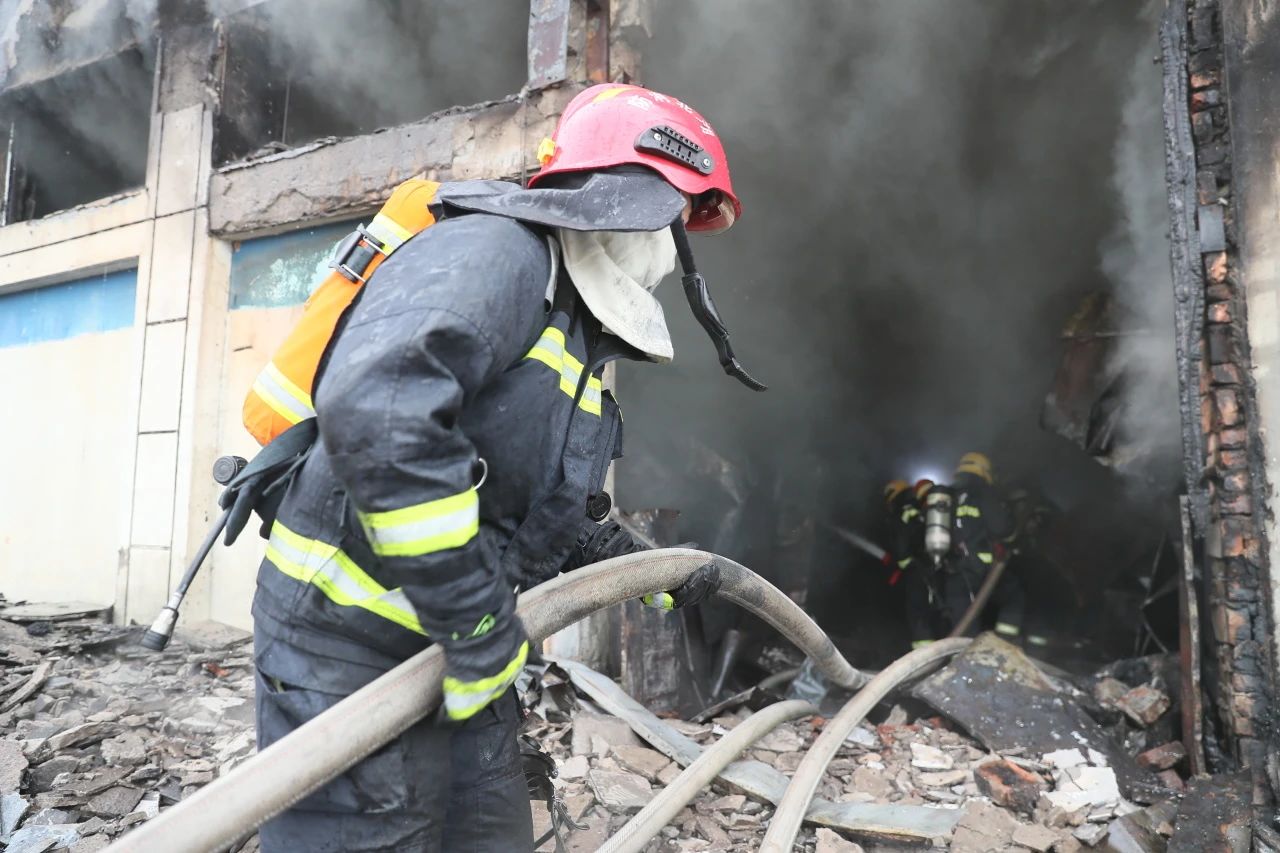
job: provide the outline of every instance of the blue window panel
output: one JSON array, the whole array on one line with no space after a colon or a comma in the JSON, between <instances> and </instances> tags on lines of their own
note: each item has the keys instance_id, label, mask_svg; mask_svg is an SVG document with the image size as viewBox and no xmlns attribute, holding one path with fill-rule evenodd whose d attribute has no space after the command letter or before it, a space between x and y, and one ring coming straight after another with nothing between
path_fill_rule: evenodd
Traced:
<instances>
[{"instance_id":1,"label":"blue window panel","mask_svg":"<svg viewBox=\"0 0 1280 853\"><path fill-rule=\"evenodd\" d=\"M0 347L17 346L64 339L86 334L109 331L133 325L137 279L136 268L8 294L0 293Z\"/></svg>"},{"instance_id":2,"label":"blue window panel","mask_svg":"<svg viewBox=\"0 0 1280 853\"><path fill-rule=\"evenodd\" d=\"M354 229L361 220L345 222L307 228L285 234L245 241L237 245L232 256L229 305L230 309L251 308L272 308L301 304L329 274L328 263L336 244Z\"/></svg>"}]
</instances>

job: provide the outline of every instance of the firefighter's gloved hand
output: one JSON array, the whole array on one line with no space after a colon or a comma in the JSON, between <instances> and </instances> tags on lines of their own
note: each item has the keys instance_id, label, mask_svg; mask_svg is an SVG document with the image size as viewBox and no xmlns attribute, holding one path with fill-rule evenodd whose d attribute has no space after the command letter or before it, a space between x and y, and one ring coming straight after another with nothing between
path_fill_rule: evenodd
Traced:
<instances>
[{"instance_id":1,"label":"firefighter's gloved hand","mask_svg":"<svg viewBox=\"0 0 1280 853\"><path fill-rule=\"evenodd\" d=\"M719 591L721 584L720 570L716 563L709 562L693 572L682 584L673 590L643 596L641 600L645 605L665 610L673 610L702 603Z\"/></svg>"},{"instance_id":2,"label":"firefighter's gloved hand","mask_svg":"<svg viewBox=\"0 0 1280 853\"><path fill-rule=\"evenodd\" d=\"M598 524L590 522L580 530L577 543L563 570L568 571L598 562L616 557L647 550L613 519Z\"/></svg>"},{"instance_id":3,"label":"firefighter's gloved hand","mask_svg":"<svg viewBox=\"0 0 1280 853\"><path fill-rule=\"evenodd\" d=\"M443 641L446 664L442 688L443 695L442 712L437 719L455 723L465 722L501 696L510 688L524 667L530 652L530 644L518 618L509 616L496 625L490 616L477 625L470 637L454 634Z\"/></svg>"}]
</instances>

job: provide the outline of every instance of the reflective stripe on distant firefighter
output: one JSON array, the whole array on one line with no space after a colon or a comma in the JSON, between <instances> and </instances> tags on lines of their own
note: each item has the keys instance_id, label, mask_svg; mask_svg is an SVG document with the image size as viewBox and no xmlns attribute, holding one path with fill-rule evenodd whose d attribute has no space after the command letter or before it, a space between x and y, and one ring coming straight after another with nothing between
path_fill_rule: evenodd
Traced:
<instances>
[{"instance_id":1,"label":"reflective stripe on distant firefighter","mask_svg":"<svg viewBox=\"0 0 1280 853\"><path fill-rule=\"evenodd\" d=\"M449 718L453 720L465 720L470 718L508 688L519 674L527 660L529 645L527 640L522 642L516 655L499 673L493 676L473 681L462 681L449 675L444 678L442 687L445 707Z\"/></svg>"},{"instance_id":2,"label":"reflective stripe on distant firefighter","mask_svg":"<svg viewBox=\"0 0 1280 853\"><path fill-rule=\"evenodd\" d=\"M464 492L444 498L385 512L359 513L359 517L375 553L383 557L415 557L463 546L477 535L479 528L479 509L478 494L473 487Z\"/></svg>"},{"instance_id":3,"label":"reflective stripe on distant firefighter","mask_svg":"<svg viewBox=\"0 0 1280 853\"><path fill-rule=\"evenodd\" d=\"M290 423L295 425L301 421L315 416L312 398L287 377L273 362L269 362L254 382L253 390L270 408Z\"/></svg>"},{"instance_id":4,"label":"reflective stripe on distant firefighter","mask_svg":"<svg viewBox=\"0 0 1280 853\"><path fill-rule=\"evenodd\" d=\"M576 397L584 366L572 355L566 351L564 333L556 327L548 326L526 356L547 365L560 375L559 388L571 398ZM601 412L602 385L600 380L594 377L589 377L579 405L584 411L599 416Z\"/></svg>"},{"instance_id":5,"label":"reflective stripe on distant firefighter","mask_svg":"<svg viewBox=\"0 0 1280 853\"><path fill-rule=\"evenodd\" d=\"M913 506L908 506L903 512L901 516L901 522L906 523L912 519L920 515L919 510Z\"/></svg>"},{"instance_id":6,"label":"reflective stripe on distant firefighter","mask_svg":"<svg viewBox=\"0 0 1280 853\"><path fill-rule=\"evenodd\" d=\"M367 227L366 231L381 243L383 252L388 255L392 253L413 236L413 232L403 227L384 214L378 213Z\"/></svg>"},{"instance_id":7,"label":"reflective stripe on distant firefighter","mask_svg":"<svg viewBox=\"0 0 1280 853\"><path fill-rule=\"evenodd\" d=\"M337 605L363 608L419 634L426 635L410 602L400 589L388 590L368 575L344 552L333 545L304 537L290 530L277 520L273 525L266 551L266 558L283 574L315 587Z\"/></svg>"},{"instance_id":8,"label":"reflective stripe on distant firefighter","mask_svg":"<svg viewBox=\"0 0 1280 853\"><path fill-rule=\"evenodd\" d=\"M897 565L900 569L904 570L908 568L913 561L915 557L908 556L897 561Z\"/></svg>"},{"instance_id":9,"label":"reflective stripe on distant firefighter","mask_svg":"<svg viewBox=\"0 0 1280 853\"><path fill-rule=\"evenodd\" d=\"M1010 636L1015 636L1019 635L1021 630L1019 626L1003 622L997 622L995 626L995 631L1001 635Z\"/></svg>"},{"instance_id":10,"label":"reflective stripe on distant firefighter","mask_svg":"<svg viewBox=\"0 0 1280 853\"><path fill-rule=\"evenodd\" d=\"M977 552L976 556L983 564L991 565L994 561L994 555L990 552Z\"/></svg>"},{"instance_id":11,"label":"reflective stripe on distant firefighter","mask_svg":"<svg viewBox=\"0 0 1280 853\"><path fill-rule=\"evenodd\" d=\"M981 518L981 511L977 506L961 504L956 511L956 517L961 518L968 517L977 518Z\"/></svg>"}]
</instances>

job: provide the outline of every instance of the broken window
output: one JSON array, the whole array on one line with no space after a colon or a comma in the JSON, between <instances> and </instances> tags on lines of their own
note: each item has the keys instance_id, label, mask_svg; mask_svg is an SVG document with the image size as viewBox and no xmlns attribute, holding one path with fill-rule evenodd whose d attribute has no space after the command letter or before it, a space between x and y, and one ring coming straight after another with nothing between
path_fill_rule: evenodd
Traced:
<instances>
[{"instance_id":1,"label":"broken window","mask_svg":"<svg viewBox=\"0 0 1280 853\"><path fill-rule=\"evenodd\" d=\"M358 4L324 0L271 0L230 17L221 88L222 107L216 123L215 161L219 164L287 149L323 138L353 136L412 121L450 106L499 98L519 90L525 80L527 11L502 0L435 0L427 3L398 0L372 0Z\"/></svg>"},{"instance_id":2,"label":"broken window","mask_svg":"<svg viewBox=\"0 0 1280 853\"><path fill-rule=\"evenodd\" d=\"M110 57L0 92L0 151L5 156L0 171L0 225L32 219L144 185L147 160L153 73L152 52L135 46Z\"/></svg>"}]
</instances>

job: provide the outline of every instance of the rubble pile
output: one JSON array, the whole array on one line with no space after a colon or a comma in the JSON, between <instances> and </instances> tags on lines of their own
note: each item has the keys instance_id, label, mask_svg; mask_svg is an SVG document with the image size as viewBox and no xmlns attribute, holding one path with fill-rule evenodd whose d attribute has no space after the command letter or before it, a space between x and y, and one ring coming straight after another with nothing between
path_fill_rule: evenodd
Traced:
<instances>
[{"instance_id":1,"label":"rubble pile","mask_svg":"<svg viewBox=\"0 0 1280 853\"><path fill-rule=\"evenodd\" d=\"M1164 740L1174 723L1173 702L1151 666L1130 669L1125 678L1146 675L1150 682L1129 684L1107 671L1063 690L1062 704L1079 702L1100 718L1088 731L1093 744L1076 728L1060 733L1080 745L1041 750L1011 744L995 748L918 702L906 700L855 729L829 766L815 797L830 802L947 810L952 816L951 832L914 842L964 853L1113 850L1161 853L1173 834L1186 751L1181 742ZM578 827L565 832L569 850L594 850L681 772L679 765L636 735L646 729L605 713L585 695L562 684L551 703L545 695L533 703L531 732L556 760L561 774L553 783ZM719 780L685 808L646 849L650 851L744 851L757 849L773 812L773 805ZM741 756L742 762L760 761L790 778L826 721L821 716L785 723ZM806 827L798 840L807 852L892 849L893 833L869 820L865 832ZM737 708L700 725L670 718L661 721L706 748L749 716L748 708ZM1007 655L1019 667L1027 660L1014 650ZM1006 722L993 713L985 722L995 728ZM541 829L551 825L544 814Z\"/></svg>"},{"instance_id":2,"label":"rubble pile","mask_svg":"<svg viewBox=\"0 0 1280 853\"><path fill-rule=\"evenodd\" d=\"M254 748L251 651L248 634L213 623L188 629L161 654L138 646L141 629L110 626L99 617L50 622L22 615L23 623L0 619L0 785L0 848L7 853L41 853L64 850L85 853L104 849L117 836L214 779L251 754ZM241 849L256 850L256 840Z\"/></svg>"}]
</instances>

